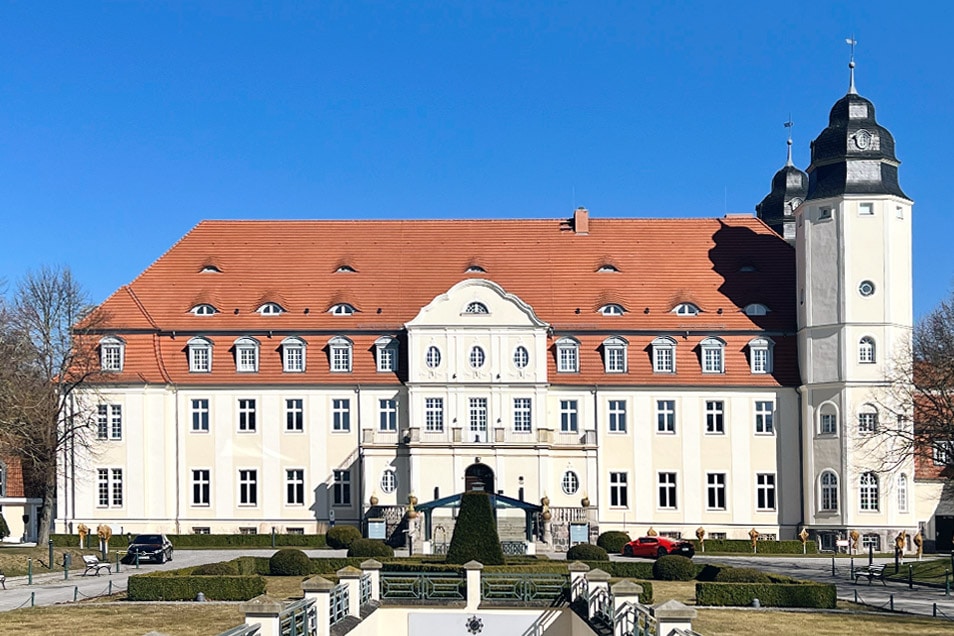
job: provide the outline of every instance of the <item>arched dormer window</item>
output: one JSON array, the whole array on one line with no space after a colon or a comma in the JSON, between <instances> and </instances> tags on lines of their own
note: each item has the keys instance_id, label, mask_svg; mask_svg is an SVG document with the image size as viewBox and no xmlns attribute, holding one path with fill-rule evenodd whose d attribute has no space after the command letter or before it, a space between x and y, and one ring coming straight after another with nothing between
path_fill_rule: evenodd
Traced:
<instances>
[{"instance_id":1,"label":"arched dormer window","mask_svg":"<svg viewBox=\"0 0 954 636\"><path fill-rule=\"evenodd\" d=\"M873 338L866 336L859 341L858 352L858 362L864 364L873 364L876 360L875 342Z\"/></svg>"},{"instance_id":2,"label":"arched dormer window","mask_svg":"<svg viewBox=\"0 0 954 636\"><path fill-rule=\"evenodd\" d=\"M264 316L271 316L283 314L285 310L278 304L273 302L267 302L260 306L257 310L258 313Z\"/></svg>"},{"instance_id":3,"label":"arched dormer window","mask_svg":"<svg viewBox=\"0 0 954 636\"><path fill-rule=\"evenodd\" d=\"M249 337L243 337L234 341L235 356L236 364L236 371L244 373L257 372L259 359L259 342L253 338Z\"/></svg>"},{"instance_id":4,"label":"arched dormer window","mask_svg":"<svg viewBox=\"0 0 954 636\"><path fill-rule=\"evenodd\" d=\"M353 343L348 338L341 336L336 336L328 342L330 361L330 368L331 372L340 373L350 373L352 370L352 353Z\"/></svg>"},{"instance_id":5,"label":"arched dormer window","mask_svg":"<svg viewBox=\"0 0 954 636\"><path fill-rule=\"evenodd\" d=\"M190 311L193 314L197 316L210 316L219 312L213 305L207 303L203 303L194 306Z\"/></svg>"},{"instance_id":6,"label":"arched dormer window","mask_svg":"<svg viewBox=\"0 0 954 636\"><path fill-rule=\"evenodd\" d=\"M880 508L880 490L878 476L872 472L867 472L862 474L859 480L859 508L863 511L878 511Z\"/></svg>"},{"instance_id":7,"label":"arched dormer window","mask_svg":"<svg viewBox=\"0 0 954 636\"><path fill-rule=\"evenodd\" d=\"M597 270L598 273L618 273L619 269L614 265L610 263L601 264Z\"/></svg>"},{"instance_id":8,"label":"arched dormer window","mask_svg":"<svg viewBox=\"0 0 954 636\"><path fill-rule=\"evenodd\" d=\"M123 340L114 336L107 336L102 338L99 342L101 358L101 370L105 372L122 372L124 364L124 354L125 344Z\"/></svg>"},{"instance_id":9,"label":"arched dormer window","mask_svg":"<svg viewBox=\"0 0 954 636\"><path fill-rule=\"evenodd\" d=\"M471 264L466 268L466 273L486 273L485 268L479 265L475 264Z\"/></svg>"},{"instance_id":10,"label":"arched dormer window","mask_svg":"<svg viewBox=\"0 0 954 636\"><path fill-rule=\"evenodd\" d=\"M579 373L579 341L569 337L560 338L556 343L557 365L557 371L561 373Z\"/></svg>"},{"instance_id":11,"label":"arched dormer window","mask_svg":"<svg viewBox=\"0 0 954 636\"><path fill-rule=\"evenodd\" d=\"M281 344L282 348L283 371L287 373L301 373L305 371L306 367L306 342L300 338L292 336L284 339Z\"/></svg>"},{"instance_id":12,"label":"arched dormer window","mask_svg":"<svg viewBox=\"0 0 954 636\"><path fill-rule=\"evenodd\" d=\"M712 337L703 340L700 345L700 349L703 373L724 373L724 355L725 343L720 339Z\"/></svg>"},{"instance_id":13,"label":"arched dormer window","mask_svg":"<svg viewBox=\"0 0 954 636\"><path fill-rule=\"evenodd\" d=\"M207 263L200 268L200 273L221 273L221 269L216 265L211 263Z\"/></svg>"},{"instance_id":14,"label":"arched dormer window","mask_svg":"<svg viewBox=\"0 0 954 636\"><path fill-rule=\"evenodd\" d=\"M204 337L194 337L189 340L187 344L189 363L189 370L193 373L210 373L212 370L212 342Z\"/></svg>"},{"instance_id":15,"label":"arched dormer window","mask_svg":"<svg viewBox=\"0 0 954 636\"><path fill-rule=\"evenodd\" d=\"M347 303L340 303L334 305L328 310L330 314L338 316L349 316L354 314L357 310L353 306Z\"/></svg>"},{"instance_id":16,"label":"arched dormer window","mask_svg":"<svg viewBox=\"0 0 954 636\"><path fill-rule=\"evenodd\" d=\"M744 307L744 313L749 316L763 316L767 314L770 310L766 305L759 303L752 303Z\"/></svg>"},{"instance_id":17,"label":"arched dormer window","mask_svg":"<svg viewBox=\"0 0 954 636\"><path fill-rule=\"evenodd\" d=\"M832 470L824 470L819 477L819 510L822 512L837 512L839 496L838 493L838 477Z\"/></svg>"},{"instance_id":18,"label":"arched dormer window","mask_svg":"<svg viewBox=\"0 0 954 636\"><path fill-rule=\"evenodd\" d=\"M625 373L627 370L627 355L628 343L624 338L618 337L613 337L606 339L603 343L604 365L605 373Z\"/></svg>"},{"instance_id":19,"label":"arched dormer window","mask_svg":"<svg viewBox=\"0 0 954 636\"><path fill-rule=\"evenodd\" d=\"M837 410L834 404L827 402L819 406L819 425L818 430L820 435L836 435L838 432L838 419Z\"/></svg>"},{"instance_id":20,"label":"arched dormer window","mask_svg":"<svg viewBox=\"0 0 954 636\"><path fill-rule=\"evenodd\" d=\"M675 354L676 342L673 338L667 337L658 337L651 342L653 361L653 369L654 373L675 373Z\"/></svg>"},{"instance_id":21,"label":"arched dormer window","mask_svg":"<svg viewBox=\"0 0 954 636\"><path fill-rule=\"evenodd\" d=\"M897 483L898 511L904 513L908 512L908 477L903 473L898 476Z\"/></svg>"},{"instance_id":22,"label":"arched dormer window","mask_svg":"<svg viewBox=\"0 0 954 636\"><path fill-rule=\"evenodd\" d=\"M672 313L681 316L695 316L699 314L701 310L695 304L686 302L688 303L680 303L673 308Z\"/></svg>"},{"instance_id":23,"label":"arched dormer window","mask_svg":"<svg viewBox=\"0 0 954 636\"><path fill-rule=\"evenodd\" d=\"M465 314L480 314L485 315L490 313L487 307L484 303L477 301L472 302L468 303L464 311Z\"/></svg>"},{"instance_id":24,"label":"arched dormer window","mask_svg":"<svg viewBox=\"0 0 954 636\"><path fill-rule=\"evenodd\" d=\"M603 306L598 310L602 315L607 316L620 316L624 315L625 311L621 305L613 303L611 303Z\"/></svg>"},{"instance_id":25,"label":"arched dormer window","mask_svg":"<svg viewBox=\"0 0 954 636\"><path fill-rule=\"evenodd\" d=\"M376 362L377 372L395 372L398 368L398 340L389 336L385 336L375 340Z\"/></svg>"},{"instance_id":26,"label":"arched dormer window","mask_svg":"<svg viewBox=\"0 0 954 636\"><path fill-rule=\"evenodd\" d=\"M756 338L748 342L750 358L750 365L751 373L756 374L764 374L771 373L773 369L773 354L774 342L768 338Z\"/></svg>"},{"instance_id":27,"label":"arched dormer window","mask_svg":"<svg viewBox=\"0 0 954 636\"><path fill-rule=\"evenodd\" d=\"M342 264L336 268L335 273L357 273L354 267L346 264Z\"/></svg>"}]
</instances>

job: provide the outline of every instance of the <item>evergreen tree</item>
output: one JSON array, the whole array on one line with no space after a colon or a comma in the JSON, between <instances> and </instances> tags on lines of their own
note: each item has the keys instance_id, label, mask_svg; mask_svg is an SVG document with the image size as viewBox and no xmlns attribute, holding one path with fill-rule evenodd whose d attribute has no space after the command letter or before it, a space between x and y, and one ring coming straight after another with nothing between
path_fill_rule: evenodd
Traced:
<instances>
[{"instance_id":1,"label":"evergreen tree","mask_svg":"<svg viewBox=\"0 0 954 636\"><path fill-rule=\"evenodd\" d=\"M504 565L504 558L488 494L481 491L469 491L462 494L461 503L457 521L446 558L446 563L462 564L475 560L485 565Z\"/></svg>"}]
</instances>

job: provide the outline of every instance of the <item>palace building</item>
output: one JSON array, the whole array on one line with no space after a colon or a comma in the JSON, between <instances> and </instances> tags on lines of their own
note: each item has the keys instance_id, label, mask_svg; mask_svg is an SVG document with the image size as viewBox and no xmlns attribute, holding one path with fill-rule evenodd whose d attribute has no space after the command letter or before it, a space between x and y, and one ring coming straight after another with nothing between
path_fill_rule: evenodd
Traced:
<instances>
[{"instance_id":1,"label":"palace building","mask_svg":"<svg viewBox=\"0 0 954 636\"><path fill-rule=\"evenodd\" d=\"M479 483L500 498L501 537L566 547L574 522L591 534L612 529L693 537L701 526L710 538L746 538L753 527L765 538L793 539L804 527L826 548L856 529L865 544L885 548L899 531L933 530L937 503L931 485L920 489L913 463L885 473L857 442L877 431L880 414L875 392L886 383L892 353L909 340L912 328L911 201L899 186L893 137L875 118L874 104L856 93L853 83L814 142L806 173L786 162L754 215L701 219L602 218L580 207L565 219L306 221L204 221L102 305L109 320L99 339L103 373L86 400L98 419L96 453L66 458L57 504L57 530L105 522L129 532L319 532L332 523L352 524L401 542L411 496L428 512L427 527L410 533L425 551L449 538L455 511L431 505ZM550 515L544 529L539 505L545 498Z\"/></svg>"}]
</instances>

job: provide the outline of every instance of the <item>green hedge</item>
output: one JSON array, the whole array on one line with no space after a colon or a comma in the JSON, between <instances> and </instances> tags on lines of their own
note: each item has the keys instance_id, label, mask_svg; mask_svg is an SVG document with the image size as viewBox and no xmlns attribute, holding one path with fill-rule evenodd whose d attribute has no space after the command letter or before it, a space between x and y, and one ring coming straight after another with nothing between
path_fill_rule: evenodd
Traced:
<instances>
[{"instance_id":1,"label":"green hedge","mask_svg":"<svg viewBox=\"0 0 954 636\"><path fill-rule=\"evenodd\" d=\"M167 535L175 548L251 547L272 548L272 536L268 534L247 535L239 534L207 535L197 534L182 534L178 535ZM275 534L275 547L326 548L325 535ZM51 534L55 547L79 547L79 535ZM109 544L110 550L125 549L128 545L126 534L116 534L111 537ZM86 538L92 549L98 548L98 538L94 532Z\"/></svg>"},{"instance_id":2,"label":"green hedge","mask_svg":"<svg viewBox=\"0 0 954 636\"><path fill-rule=\"evenodd\" d=\"M243 601L248 600L265 593L265 580L259 575L241 576L214 576L172 575L162 572L131 576L128 580L127 598L133 601L193 601L199 592L203 593L208 600L225 601Z\"/></svg>"},{"instance_id":3,"label":"green hedge","mask_svg":"<svg viewBox=\"0 0 954 636\"><path fill-rule=\"evenodd\" d=\"M753 554L751 540L729 540L705 540L705 553L740 553ZM783 541L757 541L757 548L758 554L802 554L802 544L800 540L785 540ZM808 541L806 545L806 554L817 554L817 544L813 541ZM698 540L692 540L696 553L703 553Z\"/></svg>"},{"instance_id":4,"label":"green hedge","mask_svg":"<svg viewBox=\"0 0 954 636\"><path fill-rule=\"evenodd\" d=\"M699 582L696 586L696 604L702 606L751 606L754 599L758 598L762 607L789 607L834 609L836 605L836 589L834 585L815 583L783 584L759 583L721 583Z\"/></svg>"}]
</instances>

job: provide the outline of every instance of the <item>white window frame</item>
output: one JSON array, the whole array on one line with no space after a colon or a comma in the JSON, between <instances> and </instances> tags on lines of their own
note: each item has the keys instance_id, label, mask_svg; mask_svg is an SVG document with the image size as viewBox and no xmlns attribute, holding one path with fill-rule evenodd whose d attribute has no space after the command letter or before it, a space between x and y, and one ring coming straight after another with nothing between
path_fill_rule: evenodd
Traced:
<instances>
[{"instance_id":1,"label":"white window frame","mask_svg":"<svg viewBox=\"0 0 954 636\"><path fill-rule=\"evenodd\" d=\"M337 316L349 316L353 315L357 311L355 307L347 303L338 303L329 308L328 313Z\"/></svg>"},{"instance_id":2,"label":"white window frame","mask_svg":"<svg viewBox=\"0 0 954 636\"><path fill-rule=\"evenodd\" d=\"M241 468L237 470L238 488L238 501L237 505L240 507L258 507L258 470L251 468Z\"/></svg>"},{"instance_id":3,"label":"white window frame","mask_svg":"<svg viewBox=\"0 0 954 636\"><path fill-rule=\"evenodd\" d=\"M121 508L124 504L124 477L122 468L107 467L97 469L97 480L98 502L97 508Z\"/></svg>"},{"instance_id":4,"label":"white window frame","mask_svg":"<svg viewBox=\"0 0 954 636\"><path fill-rule=\"evenodd\" d=\"M263 316L274 316L279 315L285 312L285 309L277 303L273 302L266 302L259 307L256 311Z\"/></svg>"},{"instance_id":5,"label":"white window frame","mask_svg":"<svg viewBox=\"0 0 954 636\"><path fill-rule=\"evenodd\" d=\"M705 400L706 424L705 434L709 435L725 435L725 402L722 400Z\"/></svg>"},{"instance_id":6,"label":"white window frame","mask_svg":"<svg viewBox=\"0 0 954 636\"><path fill-rule=\"evenodd\" d=\"M897 479L897 490L898 510L902 513L907 513L909 506L909 492L908 479L906 473L901 473Z\"/></svg>"},{"instance_id":7,"label":"white window frame","mask_svg":"<svg viewBox=\"0 0 954 636\"><path fill-rule=\"evenodd\" d=\"M254 398L238 398L237 403L238 415L237 430L241 433L255 433L257 430L257 400Z\"/></svg>"},{"instance_id":8,"label":"white window frame","mask_svg":"<svg viewBox=\"0 0 954 636\"><path fill-rule=\"evenodd\" d=\"M628 342L623 338L615 336L605 340L603 343L604 363L604 369L605 373L627 373L628 347Z\"/></svg>"},{"instance_id":9,"label":"white window frame","mask_svg":"<svg viewBox=\"0 0 954 636\"><path fill-rule=\"evenodd\" d=\"M285 506L304 506L305 500L305 472L304 468L285 468Z\"/></svg>"},{"instance_id":10,"label":"white window frame","mask_svg":"<svg viewBox=\"0 0 954 636\"><path fill-rule=\"evenodd\" d=\"M939 441L935 440L932 444L932 458L934 466L945 466L949 464L954 456L954 441Z\"/></svg>"},{"instance_id":11,"label":"white window frame","mask_svg":"<svg viewBox=\"0 0 954 636\"><path fill-rule=\"evenodd\" d=\"M195 433L208 433L210 429L210 400L207 398L190 398L191 431Z\"/></svg>"},{"instance_id":12,"label":"white window frame","mask_svg":"<svg viewBox=\"0 0 954 636\"><path fill-rule=\"evenodd\" d=\"M219 313L217 309L212 305L208 303L200 303L191 308L190 313L196 316L210 316Z\"/></svg>"},{"instance_id":13,"label":"white window frame","mask_svg":"<svg viewBox=\"0 0 954 636\"><path fill-rule=\"evenodd\" d=\"M710 374L720 374L725 372L725 344L721 339L711 337L703 340L700 344L700 350L702 361L702 372Z\"/></svg>"},{"instance_id":14,"label":"white window frame","mask_svg":"<svg viewBox=\"0 0 954 636\"><path fill-rule=\"evenodd\" d=\"M398 485L398 481L396 471L392 468L388 468L383 471L379 484L382 491L386 494L390 494L396 491Z\"/></svg>"},{"instance_id":15,"label":"white window frame","mask_svg":"<svg viewBox=\"0 0 954 636\"><path fill-rule=\"evenodd\" d=\"M557 373L579 373L580 369L579 358L579 342L572 338L566 337L560 339L556 342L557 364Z\"/></svg>"},{"instance_id":16,"label":"white window frame","mask_svg":"<svg viewBox=\"0 0 954 636\"><path fill-rule=\"evenodd\" d=\"M773 369L773 361L774 343L771 339L765 338L757 338L750 341L748 344L750 356L750 370L752 374L765 374L772 373Z\"/></svg>"},{"instance_id":17,"label":"white window frame","mask_svg":"<svg viewBox=\"0 0 954 636\"><path fill-rule=\"evenodd\" d=\"M213 345L211 341L202 337L194 337L187 342L189 365L189 369L190 373L211 373L213 366Z\"/></svg>"},{"instance_id":18,"label":"white window frame","mask_svg":"<svg viewBox=\"0 0 954 636\"><path fill-rule=\"evenodd\" d=\"M479 345L474 345L469 349L468 360L470 368L476 370L483 368L487 360L487 355L483 348Z\"/></svg>"},{"instance_id":19,"label":"white window frame","mask_svg":"<svg viewBox=\"0 0 954 636\"><path fill-rule=\"evenodd\" d=\"M610 508L628 508L628 472L609 472L609 478L610 500Z\"/></svg>"},{"instance_id":20,"label":"white window frame","mask_svg":"<svg viewBox=\"0 0 954 636\"><path fill-rule=\"evenodd\" d=\"M282 342L283 373L304 373L306 369L306 342L300 338L294 337L287 337Z\"/></svg>"},{"instance_id":21,"label":"white window frame","mask_svg":"<svg viewBox=\"0 0 954 636\"><path fill-rule=\"evenodd\" d=\"M834 404L826 402L819 406L818 435L838 435L838 411Z\"/></svg>"},{"instance_id":22,"label":"white window frame","mask_svg":"<svg viewBox=\"0 0 954 636\"><path fill-rule=\"evenodd\" d=\"M284 400L285 406L285 432L296 433L304 433L304 398L287 398Z\"/></svg>"},{"instance_id":23,"label":"white window frame","mask_svg":"<svg viewBox=\"0 0 954 636\"><path fill-rule=\"evenodd\" d=\"M767 400L755 400L755 433L761 435L775 435L774 419L775 409L775 402Z\"/></svg>"},{"instance_id":24,"label":"white window frame","mask_svg":"<svg viewBox=\"0 0 954 636\"><path fill-rule=\"evenodd\" d=\"M378 430L382 432L392 433L398 431L398 401L396 397L390 398L379 398L378 401Z\"/></svg>"},{"instance_id":25,"label":"white window frame","mask_svg":"<svg viewBox=\"0 0 954 636\"><path fill-rule=\"evenodd\" d=\"M607 421L608 431L611 433L625 434L627 431L627 404L626 400L621 399L617 400L609 400L607 404L607 409L608 417Z\"/></svg>"},{"instance_id":26,"label":"white window frame","mask_svg":"<svg viewBox=\"0 0 954 636\"><path fill-rule=\"evenodd\" d=\"M723 511L727 510L727 475L723 472L710 472L706 474L706 510L713 511Z\"/></svg>"},{"instance_id":27,"label":"white window frame","mask_svg":"<svg viewBox=\"0 0 954 636\"><path fill-rule=\"evenodd\" d=\"M657 473L657 509L662 510L678 510L678 477L676 472L672 471L661 471Z\"/></svg>"},{"instance_id":28,"label":"white window frame","mask_svg":"<svg viewBox=\"0 0 954 636\"><path fill-rule=\"evenodd\" d=\"M513 399L513 431L516 433L530 433L532 430L532 399L527 397L517 397Z\"/></svg>"},{"instance_id":29,"label":"white window frame","mask_svg":"<svg viewBox=\"0 0 954 636\"><path fill-rule=\"evenodd\" d=\"M604 316L610 316L615 317L624 316L625 310L621 305L614 303L610 303L603 306L597 311Z\"/></svg>"},{"instance_id":30,"label":"white window frame","mask_svg":"<svg viewBox=\"0 0 954 636\"><path fill-rule=\"evenodd\" d=\"M777 496L776 473L756 473L756 510L761 511L775 511L778 505Z\"/></svg>"},{"instance_id":31,"label":"white window frame","mask_svg":"<svg viewBox=\"0 0 954 636\"><path fill-rule=\"evenodd\" d=\"M332 433L345 433L350 432L351 428L350 423L350 398L332 398Z\"/></svg>"},{"instance_id":32,"label":"white window frame","mask_svg":"<svg viewBox=\"0 0 954 636\"><path fill-rule=\"evenodd\" d=\"M877 410L870 406L865 406L865 410L858 412L858 433L861 435L869 435L877 433L879 426L879 419Z\"/></svg>"},{"instance_id":33,"label":"white window frame","mask_svg":"<svg viewBox=\"0 0 954 636\"><path fill-rule=\"evenodd\" d=\"M424 397L425 427L425 433L440 433L444 431L444 399L441 397Z\"/></svg>"},{"instance_id":34,"label":"white window frame","mask_svg":"<svg viewBox=\"0 0 954 636\"><path fill-rule=\"evenodd\" d=\"M241 337L234 341L236 372L241 373L254 373L259 371L259 342L253 338L247 337Z\"/></svg>"},{"instance_id":35,"label":"white window frame","mask_svg":"<svg viewBox=\"0 0 954 636\"><path fill-rule=\"evenodd\" d=\"M861 202L858 206L858 212L859 216L872 216L875 214L874 209L874 204L871 202Z\"/></svg>"},{"instance_id":36,"label":"white window frame","mask_svg":"<svg viewBox=\"0 0 954 636\"><path fill-rule=\"evenodd\" d=\"M874 338L869 336L864 336L859 340L858 349L858 362L861 364L872 364L876 363L876 347Z\"/></svg>"},{"instance_id":37,"label":"white window frame","mask_svg":"<svg viewBox=\"0 0 954 636\"><path fill-rule=\"evenodd\" d=\"M880 481L877 475L871 471L860 474L859 479L859 512L880 512Z\"/></svg>"},{"instance_id":38,"label":"white window frame","mask_svg":"<svg viewBox=\"0 0 954 636\"><path fill-rule=\"evenodd\" d=\"M672 310L673 313L679 316L697 316L701 311L698 306L693 303L685 302L676 305Z\"/></svg>"},{"instance_id":39,"label":"white window frame","mask_svg":"<svg viewBox=\"0 0 954 636\"><path fill-rule=\"evenodd\" d=\"M475 435L475 441L486 442L488 437L489 409L489 400L485 397L472 397L468 399L469 413L469 417L468 442L470 435Z\"/></svg>"},{"instance_id":40,"label":"white window frame","mask_svg":"<svg viewBox=\"0 0 954 636\"><path fill-rule=\"evenodd\" d=\"M676 429L675 417L676 415L676 401L673 399L656 399L656 432L664 434L676 434Z\"/></svg>"},{"instance_id":41,"label":"white window frame","mask_svg":"<svg viewBox=\"0 0 954 636\"><path fill-rule=\"evenodd\" d=\"M349 507L352 505L351 480L351 471L347 469L337 469L333 471L332 500L333 507Z\"/></svg>"},{"instance_id":42,"label":"white window frame","mask_svg":"<svg viewBox=\"0 0 954 636\"><path fill-rule=\"evenodd\" d=\"M748 316L765 316L770 311L768 307L761 303L750 303L744 307L743 312Z\"/></svg>"},{"instance_id":43,"label":"white window frame","mask_svg":"<svg viewBox=\"0 0 954 636\"><path fill-rule=\"evenodd\" d=\"M561 481L561 488L563 493L568 496L574 495L579 491L580 483L578 475L572 470L566 470Z\"/></svg>"},{"instance_id":44,"label":"white window frame","mask_svg":"<svg viewBox=\"0 0 954 636\"><path fill-rule=\"evenodd\" d=\"M527 368L529 364L529 350L523 345L519 345L514 349L513 358L513 364L519 371Z\"/></svg>"},{"instance_id":45,"label":"white window frame","mask_svg":"<svg viewBox=\"0 0 954 636\"><path fill-rule=\"evenodd\" d=\"M111 373L122 372L124 367L124 356L125 344L123 340L114 336L108 336L103 338L99 341L101 361L101 371Z\"/></svg>"},{"instance_id":46,"label":"white window frame","mask_svg":"<svg viewBox=\"0 0 954 636\"><path fill-rule=\"evenodd\" d=\"M489 315L490 313L486 304L479 301L471 301L466 306L462 314L479 315Z\"/></svg>"},{"instance_id":47,"label":"white window frame","mask_svg":"<svg viewBox=\"0 0 954 636\"><path fill-rule=\"evenodd\" d=\"M122 404L99 404L97 410L97 439L102 440L121 441L123 437L123 427Z\"/></svg>"},{"instance_id":48,"label":"white window frame","mask_svg":"<svg viewBox=\"0 0 954 636\"><path fill-rule=\"evenodd\" d=\"M651 342L653 356L653 373L665 373L672 374L676 372L676 358L675 354L676 342L674 339L667 337L658 337Z\"/></svg>"},{"instance_id":49,"label":"white window frame","mask_svg":"<svg viewBox=\"0 0 954 636\"><path fill-rule=\"evenodd\" d=\"M819 512L832 513L837 513L839 509L839 477L834 471L827 469L821 472L819 476Z\"/></svg>"},{"instance_id":50,"label":"white window frame","mask_svg":"<svg viewBox=\"0 0 954 636\"><path fill-rule=\"evenodd\" d=\"M578 400L572 399L560 399L560 433L579 433L579 417Z\"/></svg>"},{"instance_id":51,"label":"white window frame","mask_svg":"<svg viewBox=\"0 0 954 636\"><path fill-rule=\"evenodd\" d=\"M196 507L209 507L211 504L211 469L207 468L192 468L190 472L192 489L191 498L191 506Z\"/></svg>"},{"instance_id":52,"label":"white window frame","mask_svg":"<svg viewBox=\"0 0 954 636\"><path fill-rule=\"evenodd\" d=\"M426 351L425 356L425 364L430 369L436 369L441 366L442 356L440 348L435 345L430 345Z\"/></svg>"},{"instance_id":53,"label":"white window frame","mask_svg":"<svg viewBox=\"0 0 954 636\"><path fill-rule=\"evenodd\" d=\"M398 353L397 340L390 337L382 337L375 341L376 353L376 366L377 372L381 373L396 372L398 369Z\"/></svg>"},{"instance_id":54,"label":"white window frame","mask_svg":"<svg viewBox=\"0 0 954 636\"><path fill-rule=\"evenodd\" d=\"M335 373L352 373L353 348L353 344L350 339L342 336L336 336L328 341L330 372Z\"/></svg>"}]
</instances>

